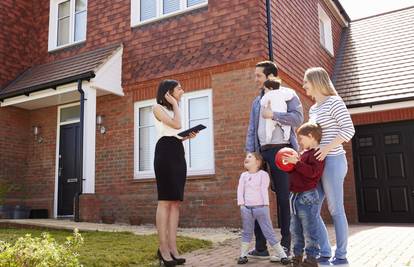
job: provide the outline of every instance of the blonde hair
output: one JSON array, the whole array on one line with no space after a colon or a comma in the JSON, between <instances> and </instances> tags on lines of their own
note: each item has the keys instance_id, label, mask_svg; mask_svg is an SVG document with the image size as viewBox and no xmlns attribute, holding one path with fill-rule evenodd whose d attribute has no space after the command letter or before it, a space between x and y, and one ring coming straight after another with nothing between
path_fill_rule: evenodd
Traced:
<instances>
[{"instance_id":1,"label":"blonde hair","mask_svg":"<svg viewBox=\"0 0 414 267\"><path fill-rule=\"evenodd\" d=\"M338 95L331 80L330 79L328 74L325 69L324 69L320 67L313 67L315 68L311 68L307 69L304 76L307 81L312 85L314 89L318 91L322 94L326 96L334 95Z\"/></svg>"}]
</instances>

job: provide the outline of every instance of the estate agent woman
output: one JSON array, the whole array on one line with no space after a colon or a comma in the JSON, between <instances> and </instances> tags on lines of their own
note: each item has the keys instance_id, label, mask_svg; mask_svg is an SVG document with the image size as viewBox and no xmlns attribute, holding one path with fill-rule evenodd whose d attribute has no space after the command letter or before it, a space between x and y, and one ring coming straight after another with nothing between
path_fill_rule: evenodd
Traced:
<instances>
[{"instance_id":1,"label":"estate agent woman","mask_svg":"<svg viewBox=\"0 0 414 267\"><path fill-rule=\"evenodd\" d=\"M181 130L181 118L180 109L178 103L184 92L178 81L172 80L164 80L159 84L156 102L158 103L153 106L153 113L155 117L155 125L159 138L155 148L154 167L157 185L158 195L158 203L156 215L156 223L159 240L159 247L157 254L160 262L167 266L173 266L185 264L185 258L179 258L176 242L176 235L179 219L179 206L183 198L187 172L184 148L182 143L185 139L194 138L197 133L191 133L188 137L182 138L177 135Z\"/></svg>"}]
</instances>

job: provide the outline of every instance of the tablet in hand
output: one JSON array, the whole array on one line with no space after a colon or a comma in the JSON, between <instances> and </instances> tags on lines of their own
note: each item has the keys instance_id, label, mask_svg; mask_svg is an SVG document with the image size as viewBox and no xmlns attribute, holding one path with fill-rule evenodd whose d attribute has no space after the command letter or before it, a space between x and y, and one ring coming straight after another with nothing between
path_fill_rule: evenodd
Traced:
<instances>
[{"instance_id":1,"label":"tablet in hand","mask_svg":"<svg viewBox=\"0 0 414 267\"><path fill-rule=\"evenodd\" d=\"M182 137L186 137L190 135L190 133L194 132L198 132L206 128L207 127L201 124L198 125L193 127L186 130L182 132L178 133L178 135Z\"/></svg>"}]
</instances>

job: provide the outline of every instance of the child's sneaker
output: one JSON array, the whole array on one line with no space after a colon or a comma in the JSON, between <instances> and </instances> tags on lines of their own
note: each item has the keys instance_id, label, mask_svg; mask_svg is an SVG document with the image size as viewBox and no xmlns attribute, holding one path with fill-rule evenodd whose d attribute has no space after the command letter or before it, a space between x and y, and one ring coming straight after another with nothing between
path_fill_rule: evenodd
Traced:
<instances>
[{"instance_id":1,"label":"child's sneaker","mask_svg":"<svg viewBox=\"0 0 414 267\"><path fill-rule=\"evenodd\" d=\"M245 256L243 257L239 257L239 258L237 262L237 264L246 264L248 262L248 258Z\"/></svg>"},{"instance_id":2,"label":"child's sneaker","mask_svg":"<svg viewBox=\"0 0 414 267\"><path fill-rule=\"evenodd\" d=\"M283 248L280 244L281 243L277 243L277 244L273 246L273 247L275 254L276 255L271 256L270 259L271 262L279 262L279 261L284 265L286 265L290 263L290 261L285 252Z\"/></svg>"},{"instance_id":3,"label":"child's sneaker","mask_svg":"<svg viewBox=\"0 0 414 267\"><path fill-rule=\"evenodd\" d=\"M291 261L292 265L292 267L300 267L300 265L302 262L303 256L301 255L297 256L294 256Z\"/></svg>"},{"instance_id":4,"label":"child's sneaker","mask_svg":"<svg viewBox=\"0 0 414 267\"><path fill-rule=\"evenodd\" d=\"M317 259L317 261L319 264L320 265L330 265L330 261L331 257L319 256Z\"/></svg>"},{"instance_id":5,"label":"child's sneaker","mask_svg":"<svg viewBox=\"0 0 414 267\"><path fill-rule=\"evenodd\" d=\"M349 264L346 258L344 259L342 259L334 257L334 258L331 259L330 263L333 265L345 265Z\"/></svg>"}]
</instances>

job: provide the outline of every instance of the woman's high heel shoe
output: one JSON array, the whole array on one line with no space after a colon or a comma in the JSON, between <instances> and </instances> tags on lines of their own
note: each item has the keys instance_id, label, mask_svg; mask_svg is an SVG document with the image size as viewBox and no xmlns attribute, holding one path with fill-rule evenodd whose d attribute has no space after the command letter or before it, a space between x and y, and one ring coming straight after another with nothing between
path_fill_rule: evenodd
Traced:
<instances>
[{"instance_id":1,"label":"woman's high heel shoe","mask_svg":"<svg viewBox=\"0 0 414 267\"><path fill-rule=\"evenodd\" d=\"M165 260L162 256L160 251L158 248L157 253L157 254L159 261L161 267L162 263L164 266L169 267L173 267L177 265L177 261L176 261L173 259L169 261Z\"/></svg>"},{"instance_id":2,"label":"woman's high heel shoe","mask_svg":"<svg viewBox=\"0 0 414 267\"><path fill-rule=\"evenodd\" d=\"M173 260L175 260L177 263L177 265L183 265L186 261L186 259L184 258L175 258L175 257L171 252L170 254Z\"/></svg>"}]
</instances>

